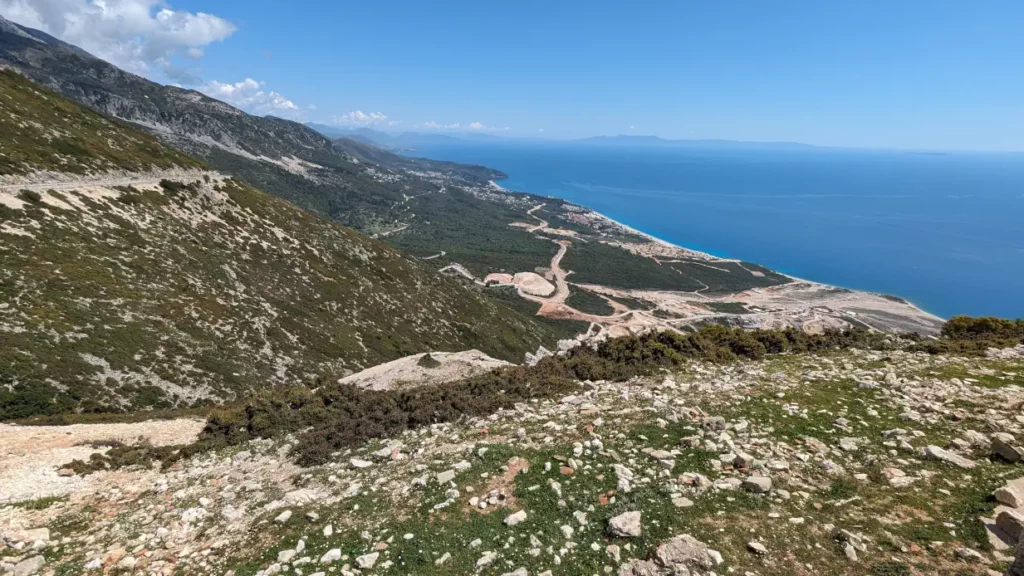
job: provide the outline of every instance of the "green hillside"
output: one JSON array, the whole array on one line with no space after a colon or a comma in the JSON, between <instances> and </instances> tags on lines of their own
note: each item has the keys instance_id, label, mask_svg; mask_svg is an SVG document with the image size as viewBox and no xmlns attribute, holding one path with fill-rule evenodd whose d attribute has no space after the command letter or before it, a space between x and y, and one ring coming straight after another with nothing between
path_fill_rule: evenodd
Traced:
<instances>
[{"instance_id":1,"label":"green hillside","mask_svg":"<svg viewBox=\"0 0 1024 576\"><path fill-rule=\"evenodd\" d=\"M151 138L5 72L0 75L0 119L19 128L18 137L0 139L0 156L8 160L8 172L61 169L76 174L105 169L175 168L166 179L138 176L132 185L119 185L125 174L66 181L54 189L29 183L0 185L0 403L0 419L69 410L114 410L180 406L234 398L238 393L283 383L294 383L319 374L353 370L424 350L478 349L505 359L520 361L525 353L557 339L551 329L379 243L235 180L208 172L176 170L198 167L198 162L165 148ZM63 139L42 136L55 130L75 130L74 155L61 153Z\"/></svg>"}]
</instances>

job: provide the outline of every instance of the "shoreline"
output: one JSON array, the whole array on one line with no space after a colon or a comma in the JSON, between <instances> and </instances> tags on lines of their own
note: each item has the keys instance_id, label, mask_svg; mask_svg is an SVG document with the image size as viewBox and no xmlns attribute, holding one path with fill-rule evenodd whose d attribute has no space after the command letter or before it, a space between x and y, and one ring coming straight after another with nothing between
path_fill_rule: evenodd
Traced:
<instances>
[{"instance_id":1,"label":"shoreline","mask_svg":"<svg viewBox=\"0 0 1024 576\"><path fill-rule=\"evenodd\" d=\"M490 180L489 184L499 191L510 194L522 193L551 198L580 208L602 220L628 232L662 245L699 255L714 261L733 262L744 262L739 259L721 257L705 251L692 249L663 239L618 221L604 214L585 206L555 196L510 190L501 186L495 180ZM926 310L912 301L901 296L879 292L830 284L798 277L790 274L771 269L774 272L797 282L818 286L859 292L885 298L890 297L898 298L907 305L920 312L943 321L947 320L947 318Z\"/></svg>"},{"instance_id":2,"label":"shoreline","mask_svg":"<svg viewBox=\"0 0 1024 576\"><path fill-rule=\"evenodd\" d=\"M603 214L588 208L580 206L604 220L635 234L666 246L706 256L717 261L742 263L743 260L720 257L710 253L692 249L661 239L615 220ZM802 278L773 269L769 269L796 282L809 284L822 287L835 288L874 295L885 298L889 297L898 298L908 305L921 312L946 321L946 318L928 311L906 298L900 296L867 290L847 287Z\"/></svg>"},{"instance_id":3,"label":"shoreline","mask_svg":"<svg viewBox=\"0 0 1024 576\"><path fill-rule=\"evenodd\" d=\"M518 192L504 188L496 180L487 180L491 187L507 194L528 194L536 196L542 196L581 208L619 229L664 246L696 254L714 261L737 262L744 261L737 258L728 258L704 251L686 247L642 231L586 206L553 196L524 192ZM836 288L884 297L894 297L900 299L915 310L943 321L947 319L929 311L908 299L898 295L824 283L769 269L773 272L796 282L829 288Z\"/></svg>"}]
</instances>

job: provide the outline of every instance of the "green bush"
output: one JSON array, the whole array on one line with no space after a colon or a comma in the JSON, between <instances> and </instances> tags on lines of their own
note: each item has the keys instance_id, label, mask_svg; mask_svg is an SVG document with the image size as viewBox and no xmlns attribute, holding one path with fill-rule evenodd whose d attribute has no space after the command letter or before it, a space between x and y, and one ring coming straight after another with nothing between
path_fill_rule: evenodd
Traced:
<instances>
[{"instance_id":1,"label":"green bush","mask_svg":"<svg viewBox=\"0 0 1024 576\"><path fill-rule=\"evenodd\" d=\"M430 353L426 353L417 361L417 365L424 368L431 369L439 367L441 363L430 355Z\"/></svg>"},{"instance_id":2,"label":"green bush","mask_svg":"<svg viewBox=\"0 0 1024 576\"><path fill-rule=\"evenodd\" d=\"M19 192L17 197L22 200L28 203L35 204L39 204L42 200L42 196L37 192L32 190L24 189Z\"/></svg>"},{"instance_id":3,"label":"green bush","mask_svg":"<svg viewBox=\"0 0 1024 576\"><path fill-rule=\"evenodd\" d=\"M962 315L953 317L944 324L941 331L943 338L954 340L976 341L981 340L1013 340L1024 341L1024 319L1011 320L994 317L971 317Z\"/></svg>"}]
</instances>

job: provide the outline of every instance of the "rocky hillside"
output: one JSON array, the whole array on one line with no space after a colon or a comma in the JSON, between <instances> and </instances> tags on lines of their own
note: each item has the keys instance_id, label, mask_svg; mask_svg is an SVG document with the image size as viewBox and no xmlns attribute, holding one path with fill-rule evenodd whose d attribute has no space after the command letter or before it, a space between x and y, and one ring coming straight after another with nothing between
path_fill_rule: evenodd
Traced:
<instances>
[{"instance_id":1,"label":"rocky hillside","mask_svg":"<svg viewBox=\"0 0 1024 576\"><path fill-rule=\"evenodd\" d=\"M613 573L620 576L721 575L1001 575L1009 566L1024 523L1024 346L989 353L988 357L933 355L896 348L882 351L854 349L773 355L755 361L693 361L623 381L584 381L457 422L424 424L333 451L323 464L302 468L293 458L303 441L288 433L247 441L186 457L165 470L139 464L91 473L81 462L137 435L151 436L154 445L188 442L203 424L182 419L155 429L151 423L40 428L0 427L0 448L13 456L0 464L0 494L17 495L0 508L0 563L19 574L275 574L584 576Z\"/></svg>"},{"instance_id":2,"label":"rocky hillside","mask_svg":"<svg viewBox=\"0 0 1024 576\"><path fill-rule=\"evenodd\" d=\"M369 233L394 227L389 221L389 209L409 196L439 191L439 185L408 170L441 175L448 179L478 183L503 176L498 172L483 168L404 158L350 139L333 140L302 124L278 118L253 116L196 91L161 85L125 71L42 32L19 26L0 17L0 65L14 68L40 84L107 115L133 123L173 147L199 157L217 170L242 177L248 182L317 213Z\"/></svg>"},{"instance_id":3,"label":"rocky hillside","mask_svg":"<svg viewBox=\"0 0 1024 576\"><path fill-rule=\"evenodd\" d=\"M312 215L241 182L200 168L201 164L128 127L45 90L8 70L0 78L0 245L0 419L71 410L134 409L177 406L232 399L240 393L282 383L293 383L326 373L351 371L416 352L476 348L506 360L520 360L526 352L558 339L544 327L376 241Z\"/></svg>"}]
</instances>

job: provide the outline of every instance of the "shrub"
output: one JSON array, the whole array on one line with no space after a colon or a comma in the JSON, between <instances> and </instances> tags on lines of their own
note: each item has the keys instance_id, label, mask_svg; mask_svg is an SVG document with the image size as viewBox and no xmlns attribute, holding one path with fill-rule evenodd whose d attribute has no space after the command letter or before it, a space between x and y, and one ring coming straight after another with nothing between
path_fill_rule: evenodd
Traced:
<instances>
[{"instance_id":1,"label":"shrub","mask_svg":"<svg viewBox=\"0 0 1024 576\"><path fill-rule=\"evenodd\" d=\"M19 192L17 197L22 200L28 203L35 204L39 204L42 200L42 196L37 192L32 190L24 189Z\"/></svg>"},{"instance_id":2,"label":"shrub","mask_svg":"<svg viewBox=\"0 0 1024 576\"><path fill-rule=\"evenodd\" d=\"M181 182L162 179L159 183L160 187L167 193L173 195L187 188L186 184Z\"/></svg>"},{"instance_id":3,"label":"shrub","mask_svg":"<svg viewBox=\"0 0 1024 576\"><path fill-rule=\"evenodd\" d=\"M431 369L439 367L441 363L430 355L430 353L426 353L417 361L417 365L421 367Z\"/></svg>"},{"instance_id":4,"label":"shrub","mask_svg":"<svg viewBox=\"0 0 1024 576\"><path fill-rule=\"evenodd\" d=\"M1011 320L994 317L979 317L955 316L946 322L942 327L941 334L943 338L951 340L964 340L968 341L989 340L1024 340L1024 319Z\"/></svg>"}]
</instances>

